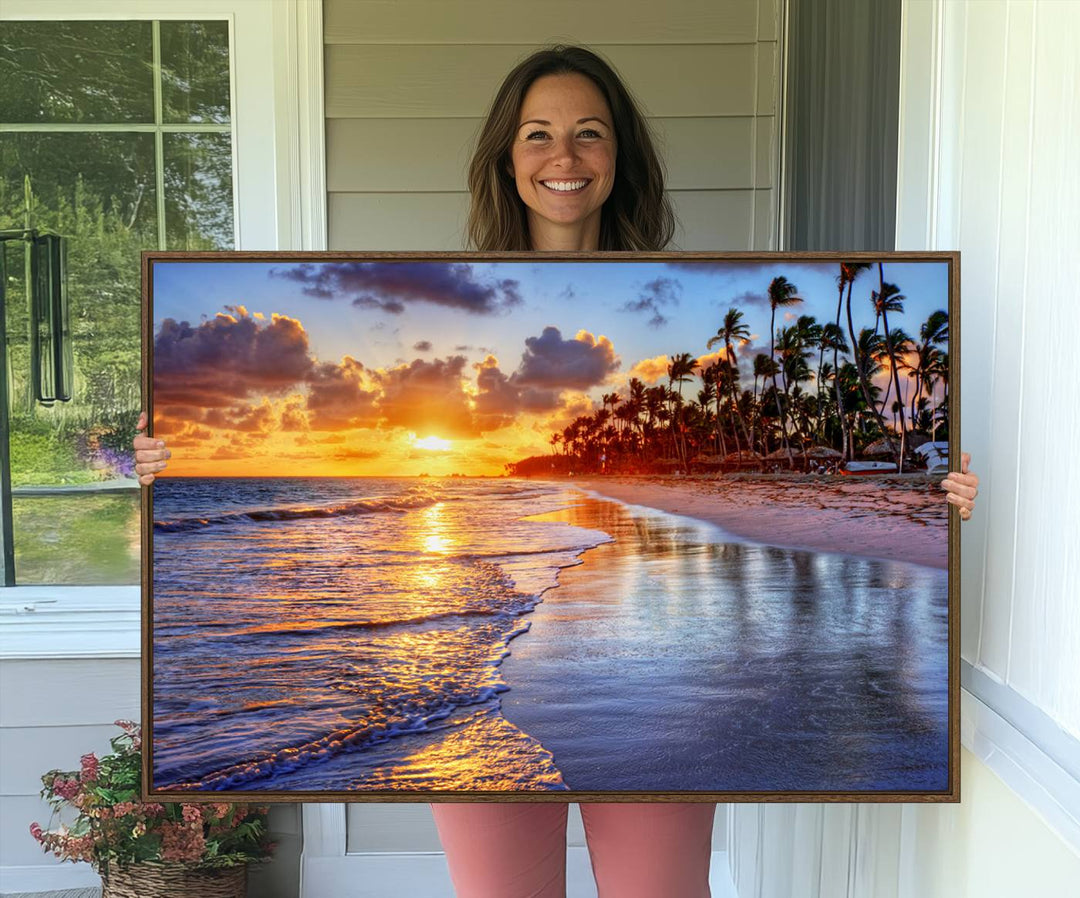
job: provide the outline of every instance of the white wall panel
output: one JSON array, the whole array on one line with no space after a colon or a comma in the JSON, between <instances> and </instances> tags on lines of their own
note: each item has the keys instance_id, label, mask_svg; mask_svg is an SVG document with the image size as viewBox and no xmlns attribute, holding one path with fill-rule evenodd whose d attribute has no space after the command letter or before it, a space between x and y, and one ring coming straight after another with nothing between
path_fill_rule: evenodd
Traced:
<instances>
[{"instance_id":1,"label":"white wall panel","mask_svg":"<svg viewBox=\"0 0 1080 898\"><path fill-rule=\"evenodd\" d=\"M1064 455L1080 436L1080 384L1069 372L1076 358L1076 335L1080 326L1080 305L1075 300L1080 265L1077 261L1077 238L1080 233L1080 163L1076 160L1080 136L1080 72L1076 59L1076 45L1080 30L1080 7L1073 3L1043 2L1034 7L1031 91L1030 163L1026 170L1008 172L1011 178L1030 173L1030 184L1021 365L1021 403L1016 426L1022 436L1017 461L1016 560L1008 683L1080 739L1080 528L1080 477ZM998 303L1015 302L1017 297L1001 294ZM1013 222L1001 221L1002 232L1009 233Z\"/></svg>"},{"instance_id":2,"label":"white wall panel","mask_svg":"<svg viewBox=\"0 0 1080 898\"><path fill-rule=\"evenodd\" d=\"M1080 730L1080 476L1065 454L1080 438L1080 385L1071 371L1080 319L1076 241L1080 231L1080 70L1074 52L1080 29L1080 4L1059 0L904 0L897 249L959 249L962 255L962 441L983 481L975 516L962 530L962 657L996 682L997 711L964 691L961 804L819 808L820 828L811 816L793 823L776 818L759 833L760 810L734 806L730 852L742 897L1007 898L1016 895L1072 895L1080 876L1080 780L1076 779ZM793 845L796 874L789 889L783 863L772 864L763 846ZM1041 719L1054 729L1021 729Z\"/></svg>"}]
</instances>

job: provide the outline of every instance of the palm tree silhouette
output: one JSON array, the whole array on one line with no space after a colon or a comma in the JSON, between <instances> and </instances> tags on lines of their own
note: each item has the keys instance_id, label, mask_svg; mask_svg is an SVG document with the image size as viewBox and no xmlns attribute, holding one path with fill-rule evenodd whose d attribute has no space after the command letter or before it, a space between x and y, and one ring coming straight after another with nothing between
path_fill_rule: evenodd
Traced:
<instances>
[{"instance_id":1,"label":"palm tree silhouette","mask_svg":"<svg viewBox=\"0 0 1080 898\"><path fill-rule=\"evenodd\" d=\"M768 296L771 310L770 329L770 351L769 358L773 360L775 352L775 312L778 307L791 305L803 301L802 297L797 295L797 287L782 276L777 276L771 282L768 289ZM781 422L781 435L784 448L787 448L786 420L784 412L780 405L775 376L775 373L772 378L778 414Z\"/></svg>"},{"instance_id":2,"label":"palm tree silhouette","mask_svg":"<svg viewBox=\"0 0 1080 898\"><path fill-rule=\"evenodd\" d=\"M904 342L891 336L888 318L889 311L902 315L905 297L896 285L883 281L883 266L879 262L879 292L872 295L875 311L879 313L884 328L885 342L889 355L891 372L896 391L896 399L901 400L900 415L901 454L903 451L904 439L906 432L906 425L899 378L898 354L902 356ZM897 461L902 471L902 456Z\"/></svg>"},{"instance_id":3,"label":"palm tree silhouette","mask_svg":"<svg viewBox=\"0 0 1080 898\"><path fill-rule=\"evenodd\" d=\"M672 385L678 383L677 404L673 401L673 411L671 425L675 448L681 463L685 466L685 439L678 439L685 427L681 410L683 402L682 391L682 384L692 378L697 363L692 353L684 352L674 357L668 367L669 385L669 392ZM676 435L676 429L681 433Z\"/></svg>"},{"instance_id":4,"label":"palm tree silhouette","mask_svg":"<svg viewBox=\"0 0 1080 898\"><path fill-rule=\"evenodd\" d=\"M737 359L734 346L735 339L745 343L749 342L750 332L748 326L742 322L743 312L732 306L725 315L724 320L716 335L707 341L707 348L712 349L719 343L723 342L726 352L726 363L731 370L730 386L733 412L733 429L736 415L747 440L748 448L752 448L750 437L739 407L737 393L739 376ZM736 432L737 451L741 450Z\"/></svg>"}]
</instances>

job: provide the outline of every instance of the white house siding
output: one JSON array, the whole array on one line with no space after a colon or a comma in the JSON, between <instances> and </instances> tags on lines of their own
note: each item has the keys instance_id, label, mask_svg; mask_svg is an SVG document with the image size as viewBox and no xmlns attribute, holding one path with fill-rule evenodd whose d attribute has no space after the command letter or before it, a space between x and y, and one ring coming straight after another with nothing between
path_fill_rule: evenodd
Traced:
<instances>
[{"instance_id":1,"label":"white house siding","mask_svg":"<svg viewBox=\"0 0 1080 898\"><path fill-rule=\"evenodd\" d=\"M116 719L140 719L139 659L130 657L58 659L0 659L0 684L3 696L0 712L0 870L5 871L2 892L17 883L28 892L34 880L23 879L24 868L47 868L51 863L28 832L32 820L47 825L51 808L40 799L40 775L52 768L78 769L81 754L109 751L109 739L120 732L110 722ZM87 865L67 865L58 872L64 882L74 885L98 881ZM41 879L42 883L55 887L62 881Z\"/></svg>"}]
</instances>

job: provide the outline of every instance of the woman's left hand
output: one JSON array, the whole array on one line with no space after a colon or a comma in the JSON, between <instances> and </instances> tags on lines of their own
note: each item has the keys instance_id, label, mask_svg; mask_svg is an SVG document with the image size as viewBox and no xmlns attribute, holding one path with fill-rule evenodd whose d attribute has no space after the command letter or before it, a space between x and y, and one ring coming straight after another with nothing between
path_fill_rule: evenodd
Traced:
<instances>
[{"instance_id":1,"label":"woman's left hand","mask_svg":"<svg viewBox=\"0 0 1080 898\"><path fill-rule=\"evenodd\" d=\"M946 501L957 506L961 520L968 520L971 516L975 498L977 496L979 479L977 475L969 472L970 455L966 453L961 453L961 472L951 472L941 483L941 488L947 491Z\"/></svg>"}]
</instances>

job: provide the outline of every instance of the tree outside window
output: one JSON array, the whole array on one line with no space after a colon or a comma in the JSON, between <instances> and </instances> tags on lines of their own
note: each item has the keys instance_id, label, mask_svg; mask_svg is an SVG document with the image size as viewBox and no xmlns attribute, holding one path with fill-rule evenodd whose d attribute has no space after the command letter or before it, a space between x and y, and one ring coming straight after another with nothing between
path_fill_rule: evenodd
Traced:
<instances>
[{"instance_id":1,"label":"tree outside window","mask_svg":"<svg viewBox=\"0 0 1080 898\"><path fill-rule=\"evenodd\" d=\"M139 582L139 494L130 447L141 402L140 253L143 249L222 250L234 248L234 219L229 27L226 21L5 22L0 37L0 231L36 230L66 237L73 375L72 400L47 404L36 401L30 377L30 323L23 241L5 240L5 317L15 567L18 584L134 584Z\"/></svg>"}]
</instances>

